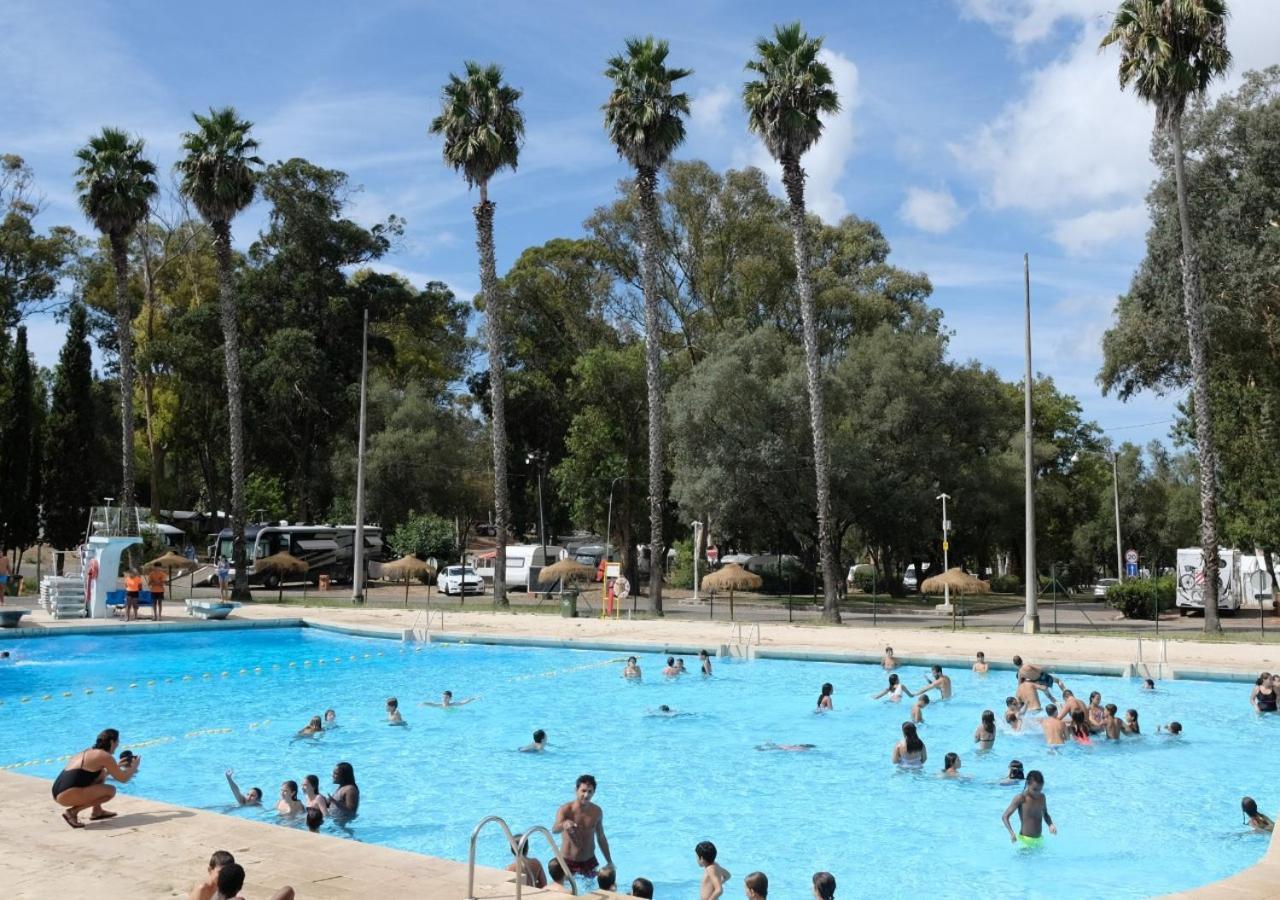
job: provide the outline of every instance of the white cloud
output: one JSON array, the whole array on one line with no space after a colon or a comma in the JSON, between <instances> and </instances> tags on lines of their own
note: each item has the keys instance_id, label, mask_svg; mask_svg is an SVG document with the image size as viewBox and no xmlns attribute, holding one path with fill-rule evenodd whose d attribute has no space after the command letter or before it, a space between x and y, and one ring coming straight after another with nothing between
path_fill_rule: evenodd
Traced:
<instances>
[{"instance_id":1,"label":"white cloud","mask_svg":"<svg viewBox=\"0 0 1280 900\"><path fill-rule=\"evenodd\" d=\"M1115 8L1116 0L957 0L962 14L995 27L1019 45L1033 43L1047 37L1055 25L1062 19L1083 21L1104 16Z\"/></svg>"},{"instance_id":2,"label":"white cloud","mask_svg":"<svg viewBox=\"0 0 1280 900\"><path fill-rule=\"evenodd\" d=\"M1086 257L1112 244L1140 239L1145 233L1149 220L1145 205L1140 202L1111 209L1092 210L1081 215L1058 221L1052 231L1053 238L1069 255Z\"/></svg>"},{"instance_id":3,"label":"white cloud","mask_svg":"<svg viewBox=\"0 0 1280 900\"><path fill-rule=\"evenodd\" d=\"M943 234L955 228L965 218L965 212L960 207L948 189L934 190L911 186L899 211L900 217L909 224L920 230L935 234Z\"/></svg>"},{"instance_id":4,"label":"white cloud","mask_svg":"<svg viewBox=\"0 0 1280 900\"><path fill-rule=\"evenodd\" d=\"M689 128L692 135L721 135L725 130L727 114L736 97L735 93L727 87L721 85L694 96L691 100Z\"/></svg>"}]
</instances>

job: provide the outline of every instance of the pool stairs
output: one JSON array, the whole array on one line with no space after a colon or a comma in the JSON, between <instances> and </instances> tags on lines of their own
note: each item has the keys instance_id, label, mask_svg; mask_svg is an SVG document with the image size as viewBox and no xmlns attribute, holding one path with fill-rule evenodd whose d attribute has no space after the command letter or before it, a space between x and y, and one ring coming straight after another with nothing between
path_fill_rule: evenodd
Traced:
<instances>
[{"instance_id":1,"label":"pool stairs","mask_svg":"<svg viewBox=\"0 0 1280 900\"><path fill-rule=\"evenodd\" d=\"M421 611L409 628L404 630L402 638L406 642L429 643L432 622L438 615L439 621L438 630L443 631L445 626L444 621L444 611L440 609L432 609L428 608Z\"/></svg>"},{"instance_id":2,"label":"pool stairs","mask_svg":"<svg viewBox=\"0 0 1280 900\"><path fill-rule=\"evenodd\" d=\"M723 657L751 659L756 658L756 649L761 642L760 627L758 623L734 623L731 628L727 643L720 645L719 655Z\"/></svg>"},{"instance_id":3,"label":"pool stairs","mask_svg":"<svg viewBox=\"0 0 1280 900\"><path fill-rule=\"evenodd\" d=\"M470 840L468 868L468 885L467 900L477 900L475 889L476 847L479 835L486 825L495 823L501 828L507 839L510 849L517 860L524 859L527 850L529 838L536 833L545 837L553 855L564 872L568 873L570 869L556 844L550 831L545 826L534 826L527 829L522 833L518 845L515 837L507 823L501 816L490 815L480 821L473 830ZM520 900L524 879L521 872L514 879L516 900ZM576 896L578 892L575 878L569 878L571 893Z\"/></svg>"}]
</instances>

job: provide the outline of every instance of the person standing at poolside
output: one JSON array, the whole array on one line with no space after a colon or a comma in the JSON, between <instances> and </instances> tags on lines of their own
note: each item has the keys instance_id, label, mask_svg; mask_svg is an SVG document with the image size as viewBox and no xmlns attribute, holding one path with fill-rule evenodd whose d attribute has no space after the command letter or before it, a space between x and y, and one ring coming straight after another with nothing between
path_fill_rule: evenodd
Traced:
<instances>
[{"instance_id":1,"label":"person standing at poolside","mask_svg":"<svg viewBox=\"0 0 1280 900\"><path fill-rule=\"evenodd\" d=\"M893 763L903 768L917 769L922 768L927 759L927 749L923 741L919 738L915 724L906 721L902 726L903 739L898 742L893 749L892 758Z\"/></svg>"},{"instance_id":2,"label":"person standing at poolside","mask_svg":"<svg viewBox=\"0 0 1280 900\"><path fill-rule=\"evenodd\" d=\"M338 785L338 790L327 798L328 805L327 810L330 817L348 819L357 816L360 800L360 792L355 780L353 768L349 762L338 762L335 767L332 774L333 783Z\"/></svg>"},{"instance_id":3,"label":"person standing at poolside","mask_svg":"<svg viewBox=\"0 0 1280 900\"><path fill-rule=\"evenodd\" d=\"M996 736L995 716L993 711L988 709L983 711L980 722L974 733L974 741L978 746L978 750L987 751L993 748Z\"/></svg>"},{"instance_id":4,"label":"person standing at poolside","mask_svg":"<svg viewBox=\"0 0 1280 900\"><path fill-rule=\"evenodd\" d=\"M983 651L976 652L976 660L971 668L974 673L983 675L987 674L989 670L989 666L985 659L985 655Z\"/></svg>"},{"instance_id":5,"label":"person standing at poolside","mask_svg":"<svg viewBox=\"0 0 1280 900\"><path fill-rule=\"evenodd\" d=\"M899 665L898 661L894 655L893 647L885 646L884 655L881 661L881 666L887 671L894 669Z\"/></svg>"},{"instance_id":6,"label":"person standing at poolside","mask_svg":"<svg viewBox=\"0 0 1280 900\"><path fill-rule=\"evenodd\" d=\"M227 589L230 573L230 566L227 557L223 556L218 559L216 571L220 594L221 601L225 603L228 599L227 594Z\"/></svg>"},{"instance_id":7,"label":"person standing at poolside","mask_svg":"<svg viewBox=\"0 0 1280 900\"><path fill-rule=\"evenodd\" d=\"M8 582L11 574L11 570L6 548L0 543L0 605L3 605L6 594Z\"/></svg>"},{"instance_id":8,"label":"person standing at poolside","mask_svg":"<svg viewBox=\"0 0 1280 900\"><path fill-rule=\"evenodd\" d=\"M702 648L699 652L701 670L702 676L712 676L712 664L708 651Z\"/></svg>"},{"instance_id":9,"label":"person standing at poolside","mask_svg":"<svg viewBox=\"0 0 1280 900\"><path fill-rule=\"evenodd\" d=\"M142 588L143 580L135 568L128 569L124 578L125 596L126 596L125 621L137 621L139 617L139 609L140 595Z\"/></svg>"},{"instance_id":10,"label":"person standing at poolside","mask_svg":"<svg viewBox=\"0 0 1280 900\"><path fill-rule=\"evenodd\" d=\"M1067 728L1066 724L1058 715L1058 711L1056 705L1050 704L1046 709L1046 714L1040 721L1047 745L1052 746L1064 745Z\"/></svg>"},{"instance_id":11,"label":"person standing at poolside","mask_svg":"<svg viewBox=\"0 0 1280 900\"><path fill-rule=\"evenodd\" d=\"M1247 824L1257 832L1272 833L1274 829L1274 822L1267 816L1259 811L1253 798L1245 796L1241 802L1241 809L1246 818Z\"/></svg>"},{"instance_id":12,"label":"person standing at poolside","mask_svg":"<svg viewBox=\"0 0 1280 900\"><path fill-rule=\"evenodd\" d=\"M583 774L577 780L575 786L576 795L574 800L564 804L558 809L551 833L563 835L561 850L572 875L593 878L599 866L595 853L595 847L597 840L607 863L614 865L604 829L602 809L591 801L597 789L596 779L591 774Z\"/></svg>"},{"instance_id":13,"label":"person standing at poolside","mask_svg":"<svg viewBox=\"0 0 1280 900\"><path fill-rule=\"evenodd\" d=\"M1004 813L1002 820L1013 842L1029 848L1039 847L1043 842L1042 828L1047 823L1050 833L1056 834L1057 830L1047 807L1047 799L1043 792L1044 778L1040 770L1032 770L1026 774L1025 789L1016 796ZM1019 832L1015 834L1010 823L1011 816L1016 810L1019 814L1020 824Z\"/></svg>"},{"instance_id":14,"label":"person standing at poolside","mask_svg":"<svg viewBox=\"0 0 1280 900\"><path fill-rule=\"evenodd\" d=\"M163 569L153 566L147 574L148 589L150 593L152 602L153 622L162 619L162 608L165 597L166 579Z\"/></svg>"},{"instance_id":15,"label":"person standing at poolside","mask_svg":"<svg viewBox=\"0 0 1280 900\"><path fill-rule=\"evenodd\" d=\"M951 698L952 694L952 683L950 677L944 674L941 665L935 665L931 667L932 678L926 685L919 689L918 693L922 694L933 689L938 689L941 695L940 699L947 700Z\"/></svg>"},{"instance_id":16,"label":"person standing at poolside","mask_svg":"<svg viewBox=\"0 0 1280 900\"><path fill-rule=\"evenodd\" d=\"M817 711L821 712L833 710L833 695L834 689L832 684L828 682L823 684L821 688L820 695L817 701Z\"/></svg>"},{"instance_id":17,"label":"person standing at poolside","mask_svg":"<svg viewBox=\"0 0 1280 900\"><path fill-rule=\"evenodd\" d=\"M635 655L628 658L622 674L623 679L638 681L642 680L642 672Z\"/></svg>"},{"instance_id":18,"label":"person standing at poolside","mask_svg":"<svg viewBox=\"0 0 1280 900\"><path fill-rule=\"evenodd\" d=\"M131 755L124 765L118 764L114 756L119 744L119 732L115 729L104 729L97 737L93 746L72 757L52 784L52 795L55 802L68 808L61 816L72 829L85 827L78 817L80 811L91 807L90 821L97 821L115 817L116 813L105 810L102 806L116 795L116 787L104 783L108 776L120 783L126 783L137 773L141 757Z\"/></svg>"}]
</instances>

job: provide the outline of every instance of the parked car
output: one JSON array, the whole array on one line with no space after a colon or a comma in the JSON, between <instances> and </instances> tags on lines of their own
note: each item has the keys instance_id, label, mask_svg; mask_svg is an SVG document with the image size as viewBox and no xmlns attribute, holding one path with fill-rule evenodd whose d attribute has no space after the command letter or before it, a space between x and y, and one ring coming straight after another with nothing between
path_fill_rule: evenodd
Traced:
<instances>
[{"instance_id":1,"label":"parked car","mask_svg":"<svg viewBox=\"0 0 1280 900\"><path fill-rule=\"evenodd\" d=\"M464 595L468 593L483 594L485 589L484 582L475 569L469 566L450 566L441 570L437 579L437 588L447 595Z\"/></svg>"},{"instance_id":2,"label":"parked car","mask_svg":"<svg viewBox=\"0 0 1280 900\"><path fill-rule=\"evenodd\" d=\"M1093 593L1096 598L1105 598L1108 588L1113 585L1118 584L1119 580L1115 578L1103 578L1098 580L1093 589Z\"/></svg>"}]
</instances>

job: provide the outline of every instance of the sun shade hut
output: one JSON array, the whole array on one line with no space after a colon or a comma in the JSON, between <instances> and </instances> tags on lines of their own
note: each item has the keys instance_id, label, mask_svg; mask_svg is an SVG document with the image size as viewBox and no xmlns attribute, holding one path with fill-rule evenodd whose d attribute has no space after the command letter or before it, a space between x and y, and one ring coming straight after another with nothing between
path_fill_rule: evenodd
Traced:
<instances>
[{"instance_id":1,"label":"sun shade hut","mask_svg":"<svg viewBox=\"0 0 1280 900\"><path fill-rule=\"evenodd\" d=\"M990 585L985 581L967 573L958 567L954 567L941 574L926 579L921 586L922 592L926 594L943 594L948 588L953 592L963 595L990 594Z\"/></svg>"},{"instance_id":2,"label":"sun shade hut","mask_svg":"<svg viewBox=\"0 0 1280 900\"><path fill-rule=\"evenodd\" d=\"M425 575L430 578L436 574L434 567L412 555L407 555L390 563L384 564L382 568L383 577L393 580L403 578L405 585L405 607L407 608L410 581L415 578L419 578ZM430 585L428 581L428 605L430 600Z\"/></svg>"},{"instance_id":3,"label":"sun shade hut","mask_svg":"<svg viewBox=\"0 0 1280 900\"><path fill-rule=\"evenodd\" d=\"M542 569L537 576L540 584L549 585L559 581L563 584L588 582L594 579L595 571L593 567L578 562L572 559L566 558Z\"/></svg>"},{"instance_id":4,"label":"sun shade hut","mask_svg":"<svg viewBox=\"0 0 1280 900\"><path fill-rule=\"evenodd\" d=\"M172 583L174 569L192 571L199 567L198 563L172 551L170 551L157 558L145 564L147 568L157 568L166 570L168 582ZM189 586L189 597L193 590Z\"/></svg>"},{"instance_id":5,"label":"sun shade hut","mask_svg":"<svg viewBox=\"0 0 1280 900\"><path fill-rule=\"evenodd\" d=\"M259 560L255 564L255 572L268 576L274 576L278 589L278 602L282 597L283 583L286 576L304 574L311 568L309 564L286 551L282 551Z\"/></svg>"},{"instance_id":6,"label":"sun shade hut","mask_svg":"<svg viewBox=\"0 0 1280 900\"><path fill-rule=\"evenodd\" d=\"M733 604L734 592L740 590L752 590L760 588L764 580L758 575L745 569L737 563L730 563L701 579L701 590L715 593L721 591L729 591L731 620L733 616Z\"/></svg>"}]
</instances>

